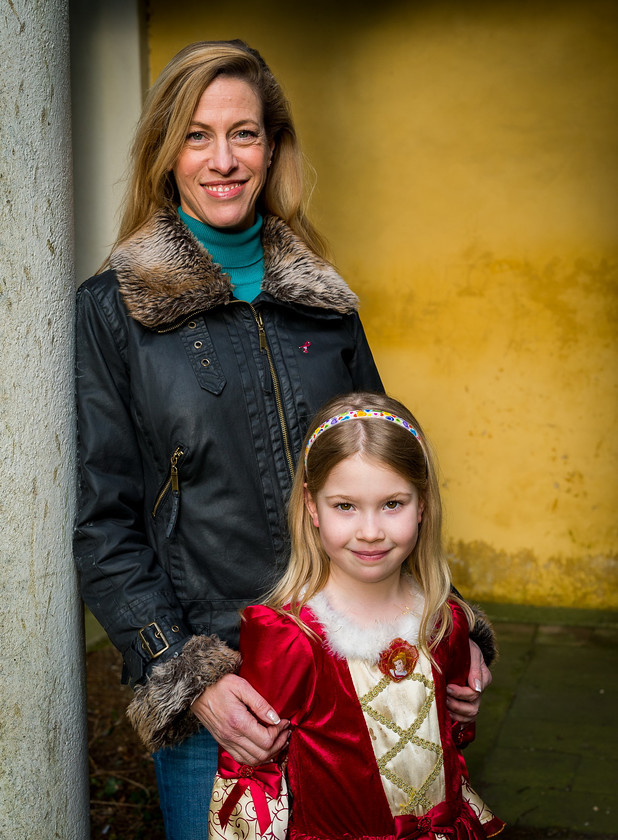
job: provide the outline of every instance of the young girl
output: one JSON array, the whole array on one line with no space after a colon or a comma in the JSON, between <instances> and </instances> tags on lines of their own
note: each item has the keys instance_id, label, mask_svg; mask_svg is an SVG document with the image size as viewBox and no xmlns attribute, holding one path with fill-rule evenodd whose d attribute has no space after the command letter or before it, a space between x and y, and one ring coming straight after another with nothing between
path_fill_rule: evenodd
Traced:
<instances>
[{"instance_id":1,"label":"young girl","mask_svg":"<svg viewBox=\"0 0 618 840\"><path fill-rule=\"evenodd\" d=\"M441 502L428 444L415 418L399 403L383 395L355 394L331 400L315 419L305 442L304 459L297 472L288 511L293 550L287 571L266 605L246 608L241 632L242 674L290 723L290 743L277 762L255 767L240 764L222 749L210 810L210 837L306 840L406 840L410 838L482 839L496 835L504 826L470 788L460 748L474 737L473 724L452 723L446 711L446 683L466 684L469 665L469 628L474 624L471 609L451 592L449 568L441 546Z\"/></svg>"}]
</instances>

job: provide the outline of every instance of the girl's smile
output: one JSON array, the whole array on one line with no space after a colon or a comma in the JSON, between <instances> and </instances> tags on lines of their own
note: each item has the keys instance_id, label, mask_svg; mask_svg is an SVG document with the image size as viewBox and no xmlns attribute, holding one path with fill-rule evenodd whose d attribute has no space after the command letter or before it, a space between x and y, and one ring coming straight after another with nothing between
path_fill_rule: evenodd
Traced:
<instances>
[{"instance_id":1,"label":"girl's smile","mask_svg":"<svg viewBox=\"0 0 618 840\"><path fill-rule=\"evenodd\" d=\"M422 518L423 504L414 485L389 467L371 458L357 454L343 460L332 469L324 485L314 498L306 491L306 503L314 524L320 531L320 540L330 561L330 579L343 587L399 581L402 565L410 555L418 539L418 526Z\"/></svg>"},{"instance_id":2,"label":"girl's smile","mask_svg":"<svg viewBox=\"0 0 618 840\"><path fill-rule=\"evenodd\" d=\"M359 559L372 560L376 560L381 559L388 553L385 551L378 551L374 552L364 551L355 551L353 552Z\"/></svg>"}]
</instances>

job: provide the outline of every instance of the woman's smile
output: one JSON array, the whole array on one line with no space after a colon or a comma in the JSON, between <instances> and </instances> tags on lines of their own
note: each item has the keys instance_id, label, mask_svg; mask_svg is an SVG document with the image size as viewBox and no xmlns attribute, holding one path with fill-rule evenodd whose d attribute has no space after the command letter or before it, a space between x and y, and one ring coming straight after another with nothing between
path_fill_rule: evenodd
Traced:
<instances>
[{"instance_id":1,"label":"woman's smile","mask_svg":"<svg viewBox=\"0 0 618 840\"><path fill-rule=\"evenodd\" d=\"M242 189L245 182L237 182L229 183L225 182L223 183L210 183L202 185L206 191L216 196L221 196L222 198L231 197L229 194L236 195L238 190Z\"/></svg>"}]
</instances>

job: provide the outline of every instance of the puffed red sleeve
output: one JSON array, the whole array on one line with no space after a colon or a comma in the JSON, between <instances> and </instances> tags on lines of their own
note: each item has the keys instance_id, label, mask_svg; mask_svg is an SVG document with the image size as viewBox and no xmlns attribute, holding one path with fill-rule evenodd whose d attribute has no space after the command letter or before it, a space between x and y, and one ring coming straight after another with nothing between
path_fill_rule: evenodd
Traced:
<instances>
[{"instance_id":1,"label":"puffed red sleeve","mask_svg":"<svg viewBox=\"0 0 618 840\"><path fill-rule=\"evenodd\" d=\"M289 719L294 726L300 723L311 707L315 693L317 672L312 641L291 618L279 614L267 607L256 606L245 609L241 627L240 646L243 662L239 673L267 700L283 719ZM287 784L281 765L282 756L269 763L253 767L236 762L225 750L220 748L218 770L212 794L209 815L209 836L218 840L235 840L240 829L247 838L261 837L265 840L283 840L287 836L288 808Z\"/></svg>"},{"instance_id":2,"label":"puffed red sleeve","mask_svg":"<svg viewBox=\"0 0 618 840\"><path fill-rule=\"evenodd\" d=\"M469 627L466 615L458 604L449 601L453 620L453 628L448 637L448 655L444 667L444 671L446 682L466 686L468 677L470 665Z\"/></svg>"},{"instance_id":3,"label":"puffed red sleeve","mask_svg":"<svg viewBox=\"0 0 618 840\"><path fill-rule=\"evenodd\" d=\"M453 620L453 627L448 639L448 654L444 666L445 684L467 685L470 665L469 625L465 614L458 604L451 602L449 605L451 609ZM463 748L475 738L475 723L463 724L453 721L452 725L453 739L458 747Z\"/></svg>"},{"instance_id":4,"label":"puffed red sleeve","mask_svg":"<svg viewBox=\"0 0 618 840\"><path fill-rule=\"evenodd\" d=\"M317 669L314 654L316 644L290 617L280 615L270 608L262 606L252 606L244 611L241 627L240 648L243 660L240 673L273 707L282 718L288 719L294 724L300 722L310 708L315 694Z\"/></svg>"}]
</instances>

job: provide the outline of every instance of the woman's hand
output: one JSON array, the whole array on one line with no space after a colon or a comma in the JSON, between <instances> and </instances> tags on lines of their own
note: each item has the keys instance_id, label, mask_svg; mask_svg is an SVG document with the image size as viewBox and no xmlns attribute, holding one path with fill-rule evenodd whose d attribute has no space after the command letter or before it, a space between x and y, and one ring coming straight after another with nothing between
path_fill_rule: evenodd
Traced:
<instances>
[{"instance_id":1,"label":"woman's hand","mask_svg":"<svg viewBox=\"0 0 618 840\"><path fill-rule=\"evenodd\" d=\"M452 720L464 723L472 723L478 714L480 706L482 691L492 683L492 674L484 662L479 646L473 641L469 639L471 660L467 686L462 686L451 684L447 686L447 699L446 704Z\"/></svg>"},{"instance_id":2,"label":"woman's hand","mask_svg":"<svg viewBox=\"0 0 618 840\"><path fill-rule=\"evenodd\" d=\"M253 765L264 763L274 758L287 742L289 721L280 719L277 713L257 691L243 678L231 674L225 676L204 691L190 707L193 712L223 748L237 761L244 764Z\"/></svg>"}]
</instances>

